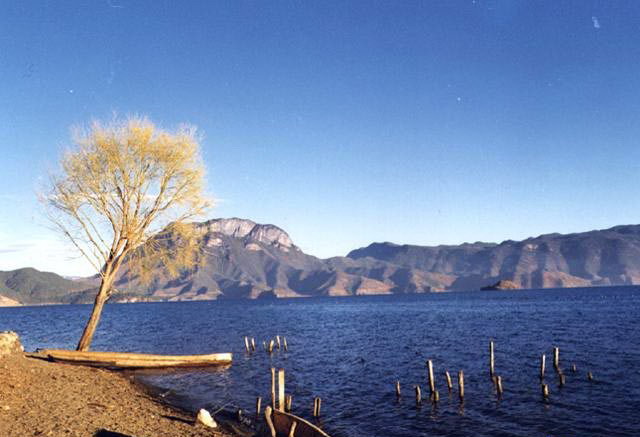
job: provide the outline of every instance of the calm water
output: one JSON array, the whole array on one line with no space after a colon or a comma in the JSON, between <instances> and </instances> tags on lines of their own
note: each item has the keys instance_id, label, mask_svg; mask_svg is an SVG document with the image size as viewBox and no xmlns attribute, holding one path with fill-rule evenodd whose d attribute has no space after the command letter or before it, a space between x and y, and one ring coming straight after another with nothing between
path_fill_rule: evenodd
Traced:
<instances>
[{"instance_id":1,"label":"calm water","mask_svg":"<svg viewBox=\"0 0 640 437\"><path fill-rule=\"evenodd\" d=\"M184 354L233 351L235 363L226 370L178 372L142 375L141 379L168 390L188 408L200 407L253 410L256 396L269 397L270 366L287 369L287 391L293 395L293 412L309 418L314 396L322 397L322 425L333 437L370 436L640 436L640 289L627 287L519 292L482 292L390 297L328 298L296 300L108 305L92 349ZM87 306L55 306L47 307L0 308L0 330L18 330L28 351L40 347L74 347L91 307ZM549 401L542 401L538 377L539 355L545 352L550 365L553 345L561 347L561 365L565 368L566 386L560 390L552 367L546 371L551 393ZM417 408L412 385L419 384L428 393L425 360L433 359L441 401L434 407L427 401ZM488 374L488 341L493 338L496 344L496 372L502 376L505 392L501 400L496 398ZM443 373L446 368L453 373L464 369L466 394L464 404L448 393ZM262 342L278 334L287 337L290 352L275 352L271 358L262 349ZM244 335L256 337L260 349L252 355L244 354ZM400 379L404 395L398 403L394 391L395 381ZM595 382L587 382L586 371L593 371ZM570 373L570 363L576 363L579 372Z\"/></svg>"}]
</instances>

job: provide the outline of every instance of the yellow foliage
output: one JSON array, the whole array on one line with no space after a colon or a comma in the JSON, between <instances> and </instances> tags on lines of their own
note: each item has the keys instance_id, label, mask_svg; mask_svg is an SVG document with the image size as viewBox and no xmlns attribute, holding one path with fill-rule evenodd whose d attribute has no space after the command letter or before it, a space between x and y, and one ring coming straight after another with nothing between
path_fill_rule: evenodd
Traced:
<instances>
[{"instance_id":1,"label":"yellow foliage","mask_svg":"<svg viewBox=\"0 0 640 437\"><path fill-rule=\"evenodd\" d=\"M141 278L149 278L153 268L164 266L171 275L177 275L181 269L195 267L199 260L197 240L189 220L204 213L211 204L204 195L205 173L199 150L199 143L195 128L183 125L173 133L160 129L146 118L134 117L105 124L95 121L87 128L74 131L74 147L64 154L61 163L62 172L52 178L50 192L44 199L49 208L51 219L106 280L112 282L121 264L127 259L130 271L136 270ZM169 244L163 240L162 235L174 237L175 244Z\"/></svg>"}]
</instances>

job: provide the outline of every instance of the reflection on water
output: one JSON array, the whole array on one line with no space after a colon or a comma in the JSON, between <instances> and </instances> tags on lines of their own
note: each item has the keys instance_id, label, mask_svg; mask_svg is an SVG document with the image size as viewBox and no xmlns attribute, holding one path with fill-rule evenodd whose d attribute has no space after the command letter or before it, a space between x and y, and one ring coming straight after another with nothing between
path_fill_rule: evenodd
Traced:
<instances>
[{"instance_id":1,"label":"reflection on water","mask_svg":"<svg viewBox=\"0 0 640 437\"><path fill-rule=\"evenodd\" d=\"M138 376L146 382L162 387L172 400L186 407L254 411L256 396L263 396L263 406L269 403L270 367L286 368L287 392L293 395L293 412L310 419L314 396L322 397L322 424L334 437L369 436L640 436L640 338L637 321L640 308L640 292L630 287L520 292L483 292L384 297L293 299L273 301L244 301L108 305L94 342L93 349L175 354L234 352L234 365L225 369L158 372L145 372ZM89 306L55 306L47 307L0 308L0 330L18 330L27 350L43 347L74 348L89 311ZM488 341L492 337L496 344L496 372L503 378L504 394L499 400L488 372ZM433 360L440 400L437 405L430 404L425 360ZM287 337L290 351L276 350L271 357L262 350L262 342L278 335ZM539 354L547 353L547 381L551 392L548 401L542 399L539 377ZM565 369L566 385L560 389L552 364L552 346L560 346L561 366ZM457 395L457 371L465 372L465 398L462 404ZM256 337L258 350L251 355L244 352L243 336ZM423 403L417 406L412 388L417 384L423 388ZM446 369L452 374L454 390L449 394L443 374ZM396 379L401 382L403 396L397 401L394 386ZM593 372L595 380L589 383L585 374ZM571 373L570 364L575 362L578 372Z\"/></svg>"}]
</instances>

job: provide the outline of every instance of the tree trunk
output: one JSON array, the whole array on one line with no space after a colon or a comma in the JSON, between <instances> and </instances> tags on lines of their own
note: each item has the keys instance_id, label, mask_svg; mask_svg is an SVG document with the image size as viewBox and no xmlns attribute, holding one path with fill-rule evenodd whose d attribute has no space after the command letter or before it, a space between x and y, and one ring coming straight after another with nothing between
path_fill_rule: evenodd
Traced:
<instances>
[{"instance_id":1,"label":"tree trunk","mask_svg":"<svg viewBox=\"0 0 640 437\"><path fill-rule=\"evenodd\" d=\"M109 298L112 281L112 277L103 277L100 287L95 299L91 315L88 321L78 344L76 350L81 351L88 351L90 347L95 331L99 322L102 310L104 305Z\"/></svg>"}]
</instances>

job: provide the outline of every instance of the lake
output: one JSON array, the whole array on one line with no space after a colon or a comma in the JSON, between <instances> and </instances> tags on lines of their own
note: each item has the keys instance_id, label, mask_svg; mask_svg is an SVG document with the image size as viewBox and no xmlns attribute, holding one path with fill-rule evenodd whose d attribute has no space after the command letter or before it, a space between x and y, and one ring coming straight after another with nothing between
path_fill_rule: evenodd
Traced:
<instances>
[{"instance_id":1,"label":"lake","mask_svg":"<svg viewBox=\"0 0 640 437\"><path fill-rule=\"evenodd\" d=\"M256 396L263 396L263 405L269 404L270 367L285 368L287 393L293 394L293 412L310 419L314 396L322 397L322 427L334 437L371 436L387 437L414 436L640 436L640 287L601 288L506 292L467 292L415 295L267 300L123 304L106 306L92 349L174 354L234 352L234 363L229 369L142 373L139 378L170 393L170 398L188 408L245 410L248 417L254 413ZM27 350L38 348L74 348L91 308L86 305L0 308L0 330L17 330ZM496 373L502 377L505 394L498 399L488 372L488 343L494 339ZM436 406L429 402L426 362L433 359L439 401ZM289 351L277 350L270 357L262 348L262 343L278 335L287 337ZM560 346L560 363L566 377L566 385L560 389L552 364L553 346ZM551 391L547 401L541 395L539 367L541 353L547 353L546 381ZM463 369L465 376L465 400L461 403L456 392L457 371ZM258 350L251 355L244 352L243 336L256 337ZM453 375L454 391L449 394L444 376L445 369ZM422 386L423 404L416 405L413 385ZM399 379L403 395L397 401L394 386ZM593 373L594 381L586 379L589 371ZM574 363L578 372L570 372Z\"/></svg>"}]
</instances>

